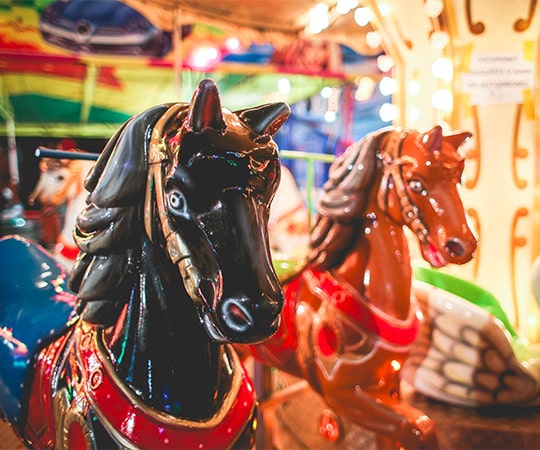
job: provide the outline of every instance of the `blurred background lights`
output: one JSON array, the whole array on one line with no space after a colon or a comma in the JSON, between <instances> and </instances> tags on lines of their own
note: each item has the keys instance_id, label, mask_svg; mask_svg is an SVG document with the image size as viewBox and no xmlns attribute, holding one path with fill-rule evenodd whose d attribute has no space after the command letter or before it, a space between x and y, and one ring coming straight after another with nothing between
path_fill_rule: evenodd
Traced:
<instances>
[{"instance_id":1,"label":"blurred background lights","mask_svg":"<svg viewBox=\"0 0 540 450\"><path fill-rule=\"evenodd\" d=\"M324 3L318 3L310 9L308 14L309 18L308 31L313 34L319 33L323 30L329 26L329 15L328 6Z\"/></svg>"},{"instance_id":2,"label":"blurred background lights","mask_svg":"<svg viewBox=\"0 0 540 450\"><path fill-rule=\"evenodd\" d=\"M447 81L451 81L453 74L453 66L451 62L448 58L441 57L436 59L432 65L432 73L434 77Z\"/></svg>"},{"instance_id":3,"label":"blurred background lights","mask_svg":"<svg viewBox=\"0 0 540 450\"><path fill-rule=\"evenodd\" d=\"M326 86L321 89L320 94L323 98L327 99L330 98L330 97L332 93L332 88L328 86Z\"/></svg>"},{"instance_id":4,"label":"blurred background lights","mask_svg":"<svg viewBox=\"0 0 540 450\"><path fill-rule=\"evenodd\" d=\"M391 77L384 77L380 80L379 85L379 92L384 96L388 96L393 94L397 92L398 86L397 80Z\"/></svg>"},{"instance_id":5,"label":"blurred background lights","mask_svg":"<svg viewBox=\"0 0 540 450\"><path fill-rule=\"evenodd\" d=\"M424 4L424 10L427 16L431 18L435 18L439 16L442 12L444 8L444 5L443 0L426 0Z\"/></svg>"},{"instance_id":6,"label":"blurred background lights","mask_svg":"<svg viewBox=\"0 0 540 450\"><path fill-rule=\"evenodd\" d=\"M378 4L378 8L380 12L383 17L389 17L392 11L392 6L390 3L384 2L379 2Z\"/></svg>"},{"instance_id":7,"label":"blurred background lights","mask_svg":"<svg viewBox=\"0 0 540 450\"><path fill-rule=\"evenodd\" d=\"M202 46L193 50L190 56L189 60L189 64L192 68L200 70L204 70L209 69L216 65L219 61L221 56L217 48L210 46Z\"/></svg>"},{"instance_id":8,"label":"blurred background lights","mask_svg":"<svg viewBox=\"0 0 540 450\"><path fill-rule=\"evenodd\" d=\"M451 111L453 107L453 100L452 95L450 91L446 89L437 89L433 94L431 100L432 105L435 109L445 111Z\"/></svg>"},{"instance_id":9,"label":"blurred background lights","mask_svg":"<svg viewBox=\"0 0 540 450\"><path fill-rule=\"evenodd\" d=\"M278 82L278 89L280 93L286 95L290 93L291 89L291 84L289 79L285 78L281 78Z\"/></svg>"},{"instance_id":10,"label":"blurred background lights","mask_svg":"<svg viewBox=\"0 0 540 450\"><path fill-rule=\"evenodd\" d=\"M239 39L235 37L230 37L226 39L225 44L226 49L230 52L236 52L241 49L241 45Z\"/></svg>"},{"instance_id":11,"label":"blurred background lights","mask_svg":"<svg viewBox=\"0 0 540 450\"><path fill-rule=\"evenodd\" d=\"M409 107L407 113L407 118L409 122L415 122L419 120L420 116L420 109L417 107Z\"/></svg>"},{"instance_id":12,"label":"blurred background lights","mask_svg":"<svg viewBox=\"0 0 540 450\"><path fill-rule=\"evenodd\" d=\"M380 32L378 31L371 31L367 33L366 34L365 38L367 44L369 48L375 49L379 47L381 45L382 41L382 36Z\"/></svg>"},{"instance_id":13,"label":"blurred background lights","mask_svg":"<svg viewBox=\"0 0 540 450\"><path fill-rule=\"evenodd\" d=\"M407 87L406 87L408 95L414 96L418 95L420 92L420 85L419 81L415 79L412 79L407 81Z\"/></svg>"},{"instance_id":14,"label":"blurred background lights","mask_svg":"<svg viewBox=\"0 0 540 450\"><path fill-rule=\"evenodd\" d=\"M376 84L374 80L370 77L364 76L366 77L361 77L358 83L355 93L354 97L356 101L360 102L369 100L372 96Z\"/></svg>"},{"instance_id":15,"label":"blurred background lights","mask_svg":"<svg viewBox=\"0 0 540 450\"><path fill-rule=\"evenodd\" d=\"M326 122L331 123L335 121L337 117L337 115L335 111L327 110L324 117Z\"/></svg>"},{"instance_id":16,"label":"blurred background lights","mask_svg":"<svg viewBox=\"0 0 540 450\"><path fill-rule=\"evenodd\" d=\"M437 31L433 31L430 36L429 39L432 46L437 49L441 50L445 48L449 43L450 41L450 37L448 33L445 31L439 30Z\"/></svg>"},{"instance_id":17,"label":"blurred background lights","mask_svg":"<svg viewBox=\"0 0 540 450\"><path fill-rule=\"evenodd\" d=\"M336 10L338 13L343 15L348 13L353 9L357 7L359 3L359 0L339 0L337 4L336 5Z\"/></svg>"},{"instance_id":18,"label":"blurred background lights","mask_svg":"<svg viewBox=\"0 0 540 450\"><path fill-rule=\"evenodd\" d=\"M380 108L379 111L379 115L380 119L384 122L390 122L394 120L398 117L398 108L394 105L390 103L383 103Z\"/></svg>"},{"instance_id":19,"label":"blurred background lights","mask_svg":"<svg viewBox=\"0 0 540 450\"><path fill-rule=\"evenodd\" d=\"M393 59L389 56L384 54L378 56L376 62L377 62L377 66L382 73L387 72L390 70L394 67L394 63Z\"/></svg>"},{"instance_id":20,"label":"blurred background lights","mask_svg":"<svg viewBox=\"0 0 540 450\"><path fill-rule=\"evenodd\" d=\"M362 27L366 26L373 18L373 13L370 8L362 7L358 7L354 12L354 19L357 24Z\"/></svg>"}]
</instances>

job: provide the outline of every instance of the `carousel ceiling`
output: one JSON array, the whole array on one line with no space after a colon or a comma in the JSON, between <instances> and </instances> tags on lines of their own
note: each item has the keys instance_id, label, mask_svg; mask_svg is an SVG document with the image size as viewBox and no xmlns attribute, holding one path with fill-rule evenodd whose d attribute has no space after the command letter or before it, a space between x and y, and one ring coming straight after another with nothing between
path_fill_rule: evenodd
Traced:
<instances>
[{"instance_id":1,"label":"carousel ceiling","mask_svg":"<svg viewBox=\"0 0 540 450\"><path fill-rule=\"evenodd\" d=\"M197 0L105 0L98 2L87 0L14 0L0 4L0 134L109 137L116 128L129 117L157 103L188 100L201 77L211 77L218 83L225 107L239 109L270 101L283 100L291 104L314 95L323 87L341 84L360 74L378 76L375 59L382 49L366 46L364 37L371 26L359 27L351 14L337 14L335 1L327 0L328 26L314 38L305 32L310 23L315 2L306 0L246 0ZM285 90L277 88L284 77L289 81Z\"/></svg>"}]
</instances>

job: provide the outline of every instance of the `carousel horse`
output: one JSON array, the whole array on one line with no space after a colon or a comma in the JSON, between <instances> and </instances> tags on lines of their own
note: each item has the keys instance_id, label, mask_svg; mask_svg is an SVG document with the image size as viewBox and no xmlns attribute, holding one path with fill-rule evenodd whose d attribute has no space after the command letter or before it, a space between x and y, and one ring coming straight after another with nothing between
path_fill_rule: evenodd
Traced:
<instances>
[{"instance_id":1,"label":"carousel horse","mask_svg":"<svg viewBox=\"0 0 540 450\"><path fill-rule=\"evenodd\" d=\"M400 401L399 386L400 369L419 330L421 318L411 290L412 277L408 244L404 231L407 226L417 239L424 257L433 267L441 267L449 263L462 264L470 260L478 242L468 226L458 188L464 165L464 157L457 149L471 134L464 132L443 136L442 129L437 126L426 133L390 127L374 132L352 145L332 165L318 205L316 220L310 235L310 249L306 266L284 284L285 301L280 329L271 339L249 348L252 354L263 363L306 380L334 412L376 433L380 448L433 448L437 446L433 422L422 412Z\"/></svg>"},{"instance_id":2,"label":"carousel horse","mask_svg":"<svg viewBox=\"0 0 540 450\"><path fill-rule=\"evenodd\" d=\"M7 238L0 242L2 253L0 325L0 413L10 422L26 444L34 448L252 448L257 406L253 385L231 343L257 343L274 334L279 326L283 292L271 263L267 233L268 209L280 178L279 154L273 136L290 114L285 103L274 103L234 112L222 108L218 88L212 80L202 80L190 103L162 104L131 118L108 142L84 184L89 193L87 207L78 215L74 235L80 251L69 280L70 295L65 286L65 272L44 256L41 248L21 239ZM14 271L10 256L34 261L33 271ZM70 298L76 298L75 317L72 312ZM18 281L33 272L37 278Z\"/></svg>"},{"instance_id":3,"label":"carousel horse","mask_svg":"<svg viewBox=\"0 0 540 450\"><path fill-rule=\"evenodd\" d=\"M91 160L77 159L75 150L72 159L58 158L42 158L39 165L41 173L35 188L29 197L29 203L33 204L38 199L43 208L57 208L66 203L63 225L54 248L54 256L68 271L72 268L79 251L73 239L73 231L78 213L86 206L86 199L88 195L84 187L84 180L95 162ZM292 174L286 167L282 166L280 182L270 208L268 227L270 245L275 261L290 261L293 257L303 258L307 247L308 225L309 221L307 208L301 193Z\"/></svg>"},{"instance_id":4,"label":"carousel horse","mask_svg":"<svg viewBox=\"0 0 540 450\"><path fill-rule=\"evenodd\" d=\"M43 209L58 208L62 205L66 205L63 224L57 239L54 249L55 258L70 271L79 252L73 238L73 229L78 213L85 207L88 194L84 188L84 180L95 162L86 160L43 158L40 162L40 176L35 188L28 198L31 205L38 199Z\"/></svg>"}]
</instances>

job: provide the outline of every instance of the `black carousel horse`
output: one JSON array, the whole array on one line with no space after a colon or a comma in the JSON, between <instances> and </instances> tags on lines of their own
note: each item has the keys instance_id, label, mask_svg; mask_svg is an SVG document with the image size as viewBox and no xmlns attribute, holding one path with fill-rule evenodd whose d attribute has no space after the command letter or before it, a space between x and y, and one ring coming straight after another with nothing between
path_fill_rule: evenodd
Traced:
<instances>
[{"instance_id":1,"label":"black carousel horse","mask_svg":"<svg viewBox=\"0 0 540 450\"><path fill-rule=\"evenodd\" d=\"M280 177L279 151L272 137L290 114L285 103L275 103L233 112L223 109L216 85L210 80L202 80L190 103L158 105L130 119L109 141L86 180L87 206L79 215L73 234L81 251L69 279L69 293L65 273L43 250L19 236L1 240L0 313L0 412L28 446L35 448L234 448L253 446L256 408L253 386L231 343L257 343L271 336L278 328L283 295L271 262L266 229L269 207Z\"/></svg>"}]
</instances>

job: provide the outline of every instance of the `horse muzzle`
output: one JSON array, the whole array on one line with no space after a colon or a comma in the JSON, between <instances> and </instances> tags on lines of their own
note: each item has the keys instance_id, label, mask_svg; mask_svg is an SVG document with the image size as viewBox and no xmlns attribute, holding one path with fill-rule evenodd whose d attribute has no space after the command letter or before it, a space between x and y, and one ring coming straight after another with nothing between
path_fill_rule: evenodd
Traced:
<instances>
[{"instance_id":1,"label":"horse muzzle","mask_svg":"<svg viewBox=\"0 0 540 450\"><path fill-rule=\"evenodd\" d=\"M437 268L443 267L450 263L459 265L464 264L471 260L477 247L477 240L472 236L464 239L452 237L447 239L441 244L438 247L428 240L421 245L423 255L425 260L430 263L431 266Z\"/></svg>"},{"instance_id":2,"label":"horse muzzle","mask_svg":"<svg viewBox=\"0 0 540 450\"><path fill-rule=\"evenodd\" d=\"M208 332L219 330L218 336L221 335L221 340L235 343L254 344L265 340L271 337L278 329L280 322L280 313L283 302L283 298L272 298L266 294L262 294L261 298L255 301L245 297L233 298L226 298L219 303L216 309L215 326L208 328L209 323L205 323ZM217 338L210 332L212 338Z\"/></svg>"}]
</instances>

